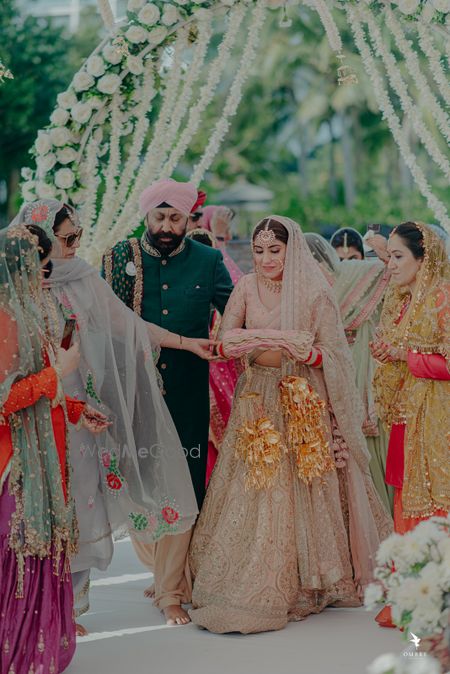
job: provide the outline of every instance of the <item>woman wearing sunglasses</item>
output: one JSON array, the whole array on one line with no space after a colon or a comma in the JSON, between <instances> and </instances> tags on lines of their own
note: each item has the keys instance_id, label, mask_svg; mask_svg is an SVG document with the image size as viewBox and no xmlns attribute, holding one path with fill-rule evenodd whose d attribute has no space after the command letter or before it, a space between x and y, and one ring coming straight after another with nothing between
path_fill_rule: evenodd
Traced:
<instances>
[{"instance_id":1,"label":"woman wearing sunglasses","mask_svg":"<svg viewBox=\"0 0 450 674\"><path fill-rule=\"evenodd\" d=\"M47 282L46 305L50 329L54 342L67 348L75 333L80 346L81 358L79 369L63 381L65 392L95 405L113 422L107 433L102 434L101 443L94 440L81 429L73 429L70 434L71 463L73 468L72 487L80 533L78 554L71 561L76 615L80 616L89 610L89 581L91 568L106 569L111 561L113 550L112 535L127 528L136 540L149 544L168 534L181 534L191 529L197 514L197 506L185 455L160 390L155 364L161 346L188 350L203 358L210 358L209 341L182 337L142 320L119 299L95 269L77 255L82 230L76 212L72 207L54 200L42 200L23 207L17 219L22 224L39 224L53 240L53 272ZM78 624L78 633L83 635L87 631Z\"/></svg>"}]
</instances>

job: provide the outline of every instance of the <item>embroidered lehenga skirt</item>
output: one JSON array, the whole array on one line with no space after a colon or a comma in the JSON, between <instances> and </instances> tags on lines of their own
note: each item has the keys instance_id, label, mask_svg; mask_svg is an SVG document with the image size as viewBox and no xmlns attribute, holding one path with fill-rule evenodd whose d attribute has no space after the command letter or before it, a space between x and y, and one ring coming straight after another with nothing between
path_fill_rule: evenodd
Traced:
<instances>
[{"instance_id":1,"label":"embroidered lehenga skirt","mask_svg":"<svg viewBox=\"0 0 450 674\"><path fill-rule=\"evenodd\" d=\"M354 581L349 542L349 525L339 470L332 470L306 484L298 478L293 453L287 445L272 485L264 490L245 489L245 465L235 451L242 417L239 411L239 399L245 389L257 393L265 415L270 418L286 446L286 435L279 391L282 370L270 367L253 366L239 378L229 423L209 485L205 502L193 536L190 552L190 564L194 576L193 605L190 615L195 624L217 633L236 632L249 633L281 629L291 620L301 620L309 614L321 612L328 605L360 606L361 597Z\"/></svg>"}]
</instances>

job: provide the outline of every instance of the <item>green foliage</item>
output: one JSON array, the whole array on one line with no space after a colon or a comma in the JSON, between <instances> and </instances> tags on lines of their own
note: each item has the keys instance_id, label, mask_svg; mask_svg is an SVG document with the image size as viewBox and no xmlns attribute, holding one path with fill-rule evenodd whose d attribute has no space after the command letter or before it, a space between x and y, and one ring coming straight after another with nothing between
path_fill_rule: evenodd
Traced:
<instances>
[{"instance_id":1,"label":"green foliage","mask_svg":"<svg viewBox=\"0 0 450 674\"><path fill-rule=\"evenodd\" d=\"M0 56L13 73L15 79L6 81L0 88L0 180L7 182L9 202L0 215L3 221L14 214L19 204L18 182L20 168L34 164L29 152L39 129L47 125L58 94L65 89L83 61L98 43L101 20L95 16L95 8L89 8L82 18L83 31L74 36L69 36L65 30L48 19L20 15L13 1L0 3Z\"/></svg>"}]
</instances>

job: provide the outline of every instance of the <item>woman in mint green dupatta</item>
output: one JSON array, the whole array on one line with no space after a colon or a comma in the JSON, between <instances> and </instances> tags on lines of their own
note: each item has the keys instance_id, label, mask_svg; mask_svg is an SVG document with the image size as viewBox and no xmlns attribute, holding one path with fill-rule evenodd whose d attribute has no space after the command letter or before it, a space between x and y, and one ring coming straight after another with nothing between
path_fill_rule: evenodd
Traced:
<instances>
[{"instance_id":1,"label":"woman in mint green dupatta","mask_svg":"<svg viewBox=\"0 0 450 674\"><path fill-rule=\"evenodd\" d=\"M371 458L370 467L374 484L384 504L392 514L393 502L393 490L385 482L385 467L388 443L388 438L375 413L372 385L375 363L370 353L369 346L379 321L384 294L389 280L389 275L385 266L381 261L340 260L334 248L321 236L315 233L306 233L305 237L312 253L336 293L348 342L350 346L356 371L356 381L358 389L362 395L366 413L363 428Z\"/></svg>"}]
</instances>

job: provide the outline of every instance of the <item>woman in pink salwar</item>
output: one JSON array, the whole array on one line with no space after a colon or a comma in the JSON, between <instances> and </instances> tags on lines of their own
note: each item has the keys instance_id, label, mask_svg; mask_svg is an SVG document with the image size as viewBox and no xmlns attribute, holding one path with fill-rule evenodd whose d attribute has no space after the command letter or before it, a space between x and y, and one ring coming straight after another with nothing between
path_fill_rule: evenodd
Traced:
<instances>
[{"instance_id":1,"label":"woman in pink salwar","mask_svg":"<svg viewBox=\"0 0 450 674\"><path fill-rule=\"evenodd\" d=\"M354 381L352 361L333 292L311 255L299 225L286 217L270 216L257 225L253 234L253 255L256 272L242 277L233 291L222 319L220 353L224 357L242 356L248 364L238 381L231 415L191 544L190 563L194 578L192 622L211 631L252 633L283 628L291 620L300 620L329 606L360 606L363 587L371 581L375 554L380 541L391 532L391 520L374 489L369 470L369 457L362 430L363 410Z\"/></svg>"}]
</instances>

